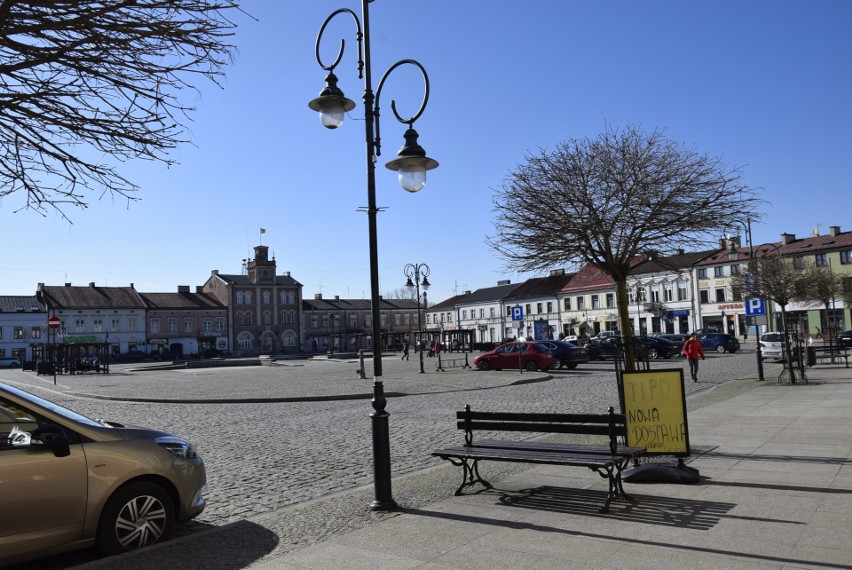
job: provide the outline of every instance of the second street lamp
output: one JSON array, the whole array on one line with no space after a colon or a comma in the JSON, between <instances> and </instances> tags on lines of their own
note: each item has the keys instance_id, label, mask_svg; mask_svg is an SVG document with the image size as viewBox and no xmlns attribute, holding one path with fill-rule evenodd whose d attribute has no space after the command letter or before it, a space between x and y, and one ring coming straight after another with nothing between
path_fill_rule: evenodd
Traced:
<instances>
[{"instance_id":1,"label":"second street lamp","mask_svg":"<svg viewBox=\"0 0 852 570\"><path fill-rule=\"evenodd\" d=\"M398 172L400 183L406 191L415 192L422 188L426 180L426 171L436 168L439 163L429 158L417 142L418 135L412 126L424 111L429 95L429 83L425 68L415 60L405 59L393 64L381 78L374 96L372 79L370 47L369 4L374 0L362 0L361 20L352 10L344 8L336 10L327 17L318 34L315 48L317 61L320 67L328 72L325 87L317 98L311 100L308 107L318 112L323 125L331 129L341 126L346 113L355 108L355 103L347 98L338 86L334 70L342 59L345 44L342 39L337 56L330 65L324 64L319 54L322 35L330 21L339 14L349 14L356 23L358 51L358 76L364 80L364 116L366 146L367 188L368 205L365 209L368 216L370 267L373 362L374 381L371 419L372 425L375 498L369 507L373 510L391 510L397 506L392 496L388 420L382 380L380 304L376 213L375 163L381 152L380 142L379 105L381 91L385 81L396 68L403 65L413 65L419 69L424 80L425 91L421 107L414 116L405 120L398 114L395 101L391 100L391 108L398 121L409 126L404 136L405 142L396 159L386 164L387 168Z\"/></svg>"},{"instance_id":2,"label":"second street lamp","mask_svg":"<svg viewBox=\"0 0 852 570\"><path fill-rule=\"evenodd\" d=\"M420 290L421 284L425 292L429 288L430 284L427 278L430 273L430 269L428 265L424 264L407 264L404 269L407 280L405 285L410 291L416 287L416 292L418 316L418 339L420 367L420 373L425 373L424 367L423 346L422 342L423 332L421 316Z\"/></svg>"}]
</instances>

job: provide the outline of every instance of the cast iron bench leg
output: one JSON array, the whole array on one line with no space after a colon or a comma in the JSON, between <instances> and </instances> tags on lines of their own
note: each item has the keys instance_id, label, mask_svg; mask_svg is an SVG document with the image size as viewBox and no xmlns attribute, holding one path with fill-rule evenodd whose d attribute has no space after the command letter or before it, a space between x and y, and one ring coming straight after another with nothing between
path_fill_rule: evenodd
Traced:
<instances>
[{"instance_id":1,"label":"cast iron bench leg","mask_svg":"<svg viewBox=\"0 0 852 570\"><path fill-rule=\"evenodd\" d=\"M459 488L453 494L457 496L462 495L462 491L465 487L480 483L488 489L494 488L492 484L481 477L478 470L478 459L471 460L467 458L463 458L443 457L454 465L463 467L463 481Z\"/></svg>"}]
</instances>

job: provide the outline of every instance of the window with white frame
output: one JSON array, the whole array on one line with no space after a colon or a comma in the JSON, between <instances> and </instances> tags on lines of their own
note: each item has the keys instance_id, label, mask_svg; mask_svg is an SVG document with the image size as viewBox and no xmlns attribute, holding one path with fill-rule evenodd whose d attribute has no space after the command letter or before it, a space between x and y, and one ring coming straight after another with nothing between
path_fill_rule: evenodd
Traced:
<instances>
[{"instance_id":1,"label":"window with white frame","mask_svg":"<svg viewBox=\"0 0 852 570\"><path fill-rule=\"evenodd\" d=\"M591 295L591 308L594 309L600 309L600 305L599 296L600 295L595 294Z\"/></svg>"},{"instance_id":2,"label":"window with white frame","mask_svg":"<svg viewBox=\"0 0 852 570\"><path fill-rule=\"evenodd\" d=\"M292 292L292 291L288 293L288 303L291 304L295 304L296 302L296 297L295 292Z\"/></svg>"},{"instance_id":3,"label":"window with white frame","mask_svg":"<svg viewBox=\"0 0 852 570\"><path fill-rule=\"evenodd\" d=\"M225 330L225 319L221 317L216 319L216 330L219 332L224 332Z\"/></svg>"},{"instance_id":4,"label":"window with white frame","mask_svg":"<svg viewBox=\"0 0 852 570\"><path fill-rule=\"evenodd\" d=\"M111 330L112 332L116 332L119 330L120 326L120 319L114 317L111 321Z\"/></svg>"},{"instance_id":5,"label":"window with white frame","mask_svg":"<svg viewBox=\"0 0 852 570\"><path fill-rule=\"evenodd\" d=\"M683 281L679 281L677 284L677 301L683 301L688 300L687 282Z\"/></svg>"},{"instance_id":6,"label":"window with white frame","mask_svg":"<svg viewBox=\"0 0 852 570\"><path fill-rule=\"evenodd\" d=\"M651 302L658 303L660 302L659 284L653 284L650 286L651 298Z\"/></svg>"},{"instance_id":7,"label":"window with white frame","mask_svg":"<svg viewBox=\"0 0 852 570\"><path fill-rule=\"evenodd\" d=\"M490 307L489 310L489 314L490 318L494 318L495 316L495 310L497 310L493 307Z\"/></svg>"},{"instance_id":8,"label":"window with white frame","mask_svg":"<svg viewBox=\"0 0 852 570\"><path fill-rule=\"evenodd\" d=\"M820 266L825 266L827 265L827 261L826 254L816 254L815 257L815 265Z\"/></svg>"},{"instance_id":9,"label":"window with white frame","mask_svg":"<svg viewBox=\"0 0 852 570\"><path fill-rule=\"evenodd\" d=\"M263 304L270 304L271 302L271 293L268 291L263 291L262 294Z\"/></svg>"},{"instance_id":10,"label":"window with white frame","mask_svg":"<svg viewBox=\"0 0 852 570\"><path fill-rule=\"evenodd\" d=\"M204 318L202 322L202 331L205 332L211 332L212 330L212 322L210 318Z\"/></svg>"},{"instance_id":11,"label":"window with white frame","mask_svg":"<svg viewBox=\"0 0 852 570\"><path fill-rule=\"evenodd\" d=\"M249 290L244 293L245 304L251 304L252 302L252 294Z\"/></svg>"},{"instance_id":12,"label":"window with white frame","mask_svg":"<svg viewBox=\"0 0 852 570\"><path fill-rule=\"evenodd\" d=\"M672 284L667 282L663 286L664 298L664 302L669 302L673 301L674 297Z\"/></svg>"},{"instance_id":13,"label":"window with white frame","mask_svg":"<svg viewBox=\"0 0 852 570\"><path fill-rule=\"evenodd\" d=\"M485 318L485 312L484 308L480 308L479 318Z\"/></svg>"},{"instance_id":14,"label":"window with white frame","mask_svg":"<svg viewBox=\"0 0 852 570\"><path fill-rule=\"evenodd\" d=\"M724 277L724 266L717 266L715 267L714 268L714 277Z\"/></svg>"},{"instance_id":15,"label":"window with white frame","mask_svg":"<svg viewBox=\"0 0 852 570\"><path fill-rule=\"evenodd\" d=\"M840 252L840 263L843 264L848 264L852 263L852 250L846 250Z\"/></svg>"},{"instance_id":16,"label":"window with white frame","mask_svg":"<svg viewBox=\"0 0 852 570\"><path fill-rule=\"evenodd\" d=\"M193 319L191 318L185 318L184 321L184 332L187 333L192 333L194 328Z\"/></svg>"},{"instance_id":17,"label":"window with white frame","mask_svg":"<svg viewBox=\"0 0 852 570\"><path fill-rule=\"evenodd\" d=\"M263 311L262 316L264 326L265 325L271 325L272 323L272 312L267 310L268 311Z\"/></svg>"},{"instance_id":18,"label":"window with white frame","mask_svg":"<svg viewBox=\"0 0 852 570\"><path fill-rule=\"evenodd\" d=\"M606 296L606 308L614 308L615 304L614 301L614 294L612 293L607 293Z\"/></svg>"},{"instance_id":19,"label":"window with white frame","mask_svg":"<svg viewBox=\"0 0 852 570\"><path fill-rule=\"evenodd\" d=\"M707 270L707 268L699 268L697 272L699 280L700 279L707 279L708 275Z\"/></svg>"},{"instance_id":20,"label":"window with white frame","mask_svg":"<svg viewBox=\"0 0 852 570\"><path fill-rule=\"evenodd\" d=\"M584 297L580 296L579 296L575 298L576 302L576 310L581 311L584 309Z\"/></svg>"},{"instance_id":21,"label":"window with white frame","mask_svg":"<svg viewBox=\"0 0 852 570\"><path fill-rule=\"evenodd\" d=\"M149 325L150 331L151 333L156 334L160 333L160 319L158 318L151 318L149 321Z\"/></svg>"},{"instance_id":22,"label":"window with white frame","mask_svg":"<svg viewBox=\"0 0 852 570\"><path fill-rule=\"evenodd\" d=\"M647 290L645 286L640 284L637 288L637 302L646 302L647 300Z\"/></svg>"},{"instance_id":23,"label":"window with white frame","mask_svg":"<svg viewBox=\"0 0 852 570\"><path fill-rule=\"evenodd\" d=\"M167 322L168 330L169 333L177 333L178 331L178 320L175 318L168 318Z\"/></svg>"},{"instance_id":24,"label":"window with white frame","mask_svg":"<svg viewBox=\"0 0 852 570\"><path fill-rule=\"evenodd\" d=\"M96 332L103 332L103 323L102 319L98 318L97 318L93 320L93 331Z\"/></svg>"},{"instance_id":25,"label":"window with white frame","mask_svg":"<svg viewBox=\"0 0 852 570\"><path fill-rule=\"evenodd\" d=\"M137 321L136 317L128 317L128 331L129 331L133 332L137 330Z\"/></svg>"},{"instance_id":26,"label":"window with white frame","mask_svg":"<svg viewBox=\"0 0 852 570\"><path fill-rule=\"evenodd\" d=\"M553 303L549 301L548 303L547 301L547 312L548 314L552 313Z\"/></svg>"},{"instance_id":27,"label":"window with white frame","mask_svg":"<svg viewBox=\"0 0 852 570\"><path fill-rule=\"evenodd\" d=\"M24 337L24 331L23 327L19 326L15 326L13 330L13 338L16 340L22 340Z\"/></svg>"},{"instance_id":28,"label":"window with white frame","mask_svg":"<svg viewBox=\"0 0 852 570\"><path fill-rule=\"evenodd\" d=\"M571 309L571 301L570 297L565 297L563 301L563 307L565 311L570 311Z\"/></svg>"},{"instance_id":29,"label":"window with white frame","mask_svg":"<svg viewBox=\"0 0 852 570\"><path fill-rule=\"evenodd\" d=\"M740 273L740 265L738 264L732 264L730 267L730 273L732 276L735 275L739 275Z\"/></svg>"},{"instance_id":30,"label":"window with white frame","mask_svg":"<svg viewBox=\"0 0 852 570\"><path fill-rule=\"evenodd\" d=\"M236 294L236 304L243 304L244 300L243 293L242 291L237 291Z\"/></svg>"},{"instance_id":31,"label":"window with white frame","mask_svg":"<svg viewBox=\"0 0 852 570\"><path fill-rule=\"evenodd\" d=\"M253 314L251 311L247 311L244 315L244 324L247 326L251 326L253 323Z\"/></svg>"},{"instance_id":32,"label":"window with white frame","mask_svg":"<svg viewBox=\"0 0 852 570\"><path fill-rule=\"evenodd\" d=\"M36 339L41 338L41 328L37 326L33 326L31 330L31 337L32 339Z\"/></svg>"}]
</instances>

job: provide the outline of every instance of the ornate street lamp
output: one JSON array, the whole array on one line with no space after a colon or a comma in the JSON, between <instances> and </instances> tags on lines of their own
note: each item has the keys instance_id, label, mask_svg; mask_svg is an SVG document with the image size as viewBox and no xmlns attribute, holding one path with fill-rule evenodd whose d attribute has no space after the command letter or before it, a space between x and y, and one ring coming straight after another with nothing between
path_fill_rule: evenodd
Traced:
<instances>
[{"instance_id":1,"label":"ornate street lamp","mask_svg":"<svg viewBox=\"0 0 852 570\"><path fill-rule=\"evenodd\" d=\"M404 119L397 113L395 101L391 100L391 108L398 121L409 126L404 136L405 143L395 159L385 166L399 173L400 185L409 192L416 192L425 185L426 171L436 168L439 164L428 156L416 141L418 136L413 126L424 110L429 97L429 81L425 70L421 64L411 59L400 60L389 68L381 78L374 98L370 57L369 4L372 0L362 0L361 20L351 9L339 9L330 14L320 29L316 41L316 58L320 67L328 72L325 86L320 95L309 103L309 107L319 113L322 124L332 130L342 125L346 113L355 108L355 103L347 98L338 86L334 70L342 58L345 44L342 39L338 55L330 65L325 65L320 56L320 46L322 35L330 21L338 14L345 13L351 15L356 24L358 49L358 76L364 80L364 92L363 96L365 120L368 205L365 209L368 217L369 237L374 387L372 404L374 411L370 414L372 422L375 497L369 508L373 510L393 510L397 505L392 497L388 421L382 380L380 304L378 265L375 182L375 161L380 154L379 103L381 91L386 79L397 67L408 64L416 66L423 76L425 87L424 97L419 111L409 119Z\"/></svg>"},{"instance_id":2,"label":"ornate street lamp","mask_svg":"<svg viewBox=\"0 0 852 570\"><path fill-rule=\"evenodd\" d=\"M409 290L416 289L416 293L418 317L418 343L420 347L419 353L420 367L420 373L424 373L424 364L422 338L423 334L421 315L420 292L421 284L424 290L424 296L430 285L427 278L430 273L429 265L423 264L407 264L404 269L404 274L408 277L405 285Z\"/></svg>"}]
</instances>

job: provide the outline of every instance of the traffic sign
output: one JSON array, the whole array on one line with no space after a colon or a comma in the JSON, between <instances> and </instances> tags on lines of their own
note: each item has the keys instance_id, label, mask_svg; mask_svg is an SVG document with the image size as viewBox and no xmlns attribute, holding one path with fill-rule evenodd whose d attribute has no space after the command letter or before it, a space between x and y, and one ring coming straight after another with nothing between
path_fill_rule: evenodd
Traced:
<instances>
[{"instance_id":1,"label":"traffic sign","mask_svg":"<svg viewBox=\"0 0 852 570\"><path fill-rule=\"evenodd\" d=\"M513 321L520 321L524 319L523 309L521 305L517 305L511 308L511 315Z\"/></svg>"},{"instance_id":2,"label":"traffic sign","mask_svg":"<svg viewBox=\"0 0 852 570\"><path fill-rule=\"evenodd\" d=\"M53 316L48 319L48 324L51 329L55 329L60 327L61 323L61 319L59 317Z\"/></svg>"},{"instance_id":3,"label":"traffic sign","mask_svg":"<svg viewBox=\"0 0 852 570\"><path fill-rule=\"evenodd\" d=\"M766 315L766 304L765 299L757 297L759 298L747 298L745 302L746 316Z\"/></svg>"}]
</instances>

